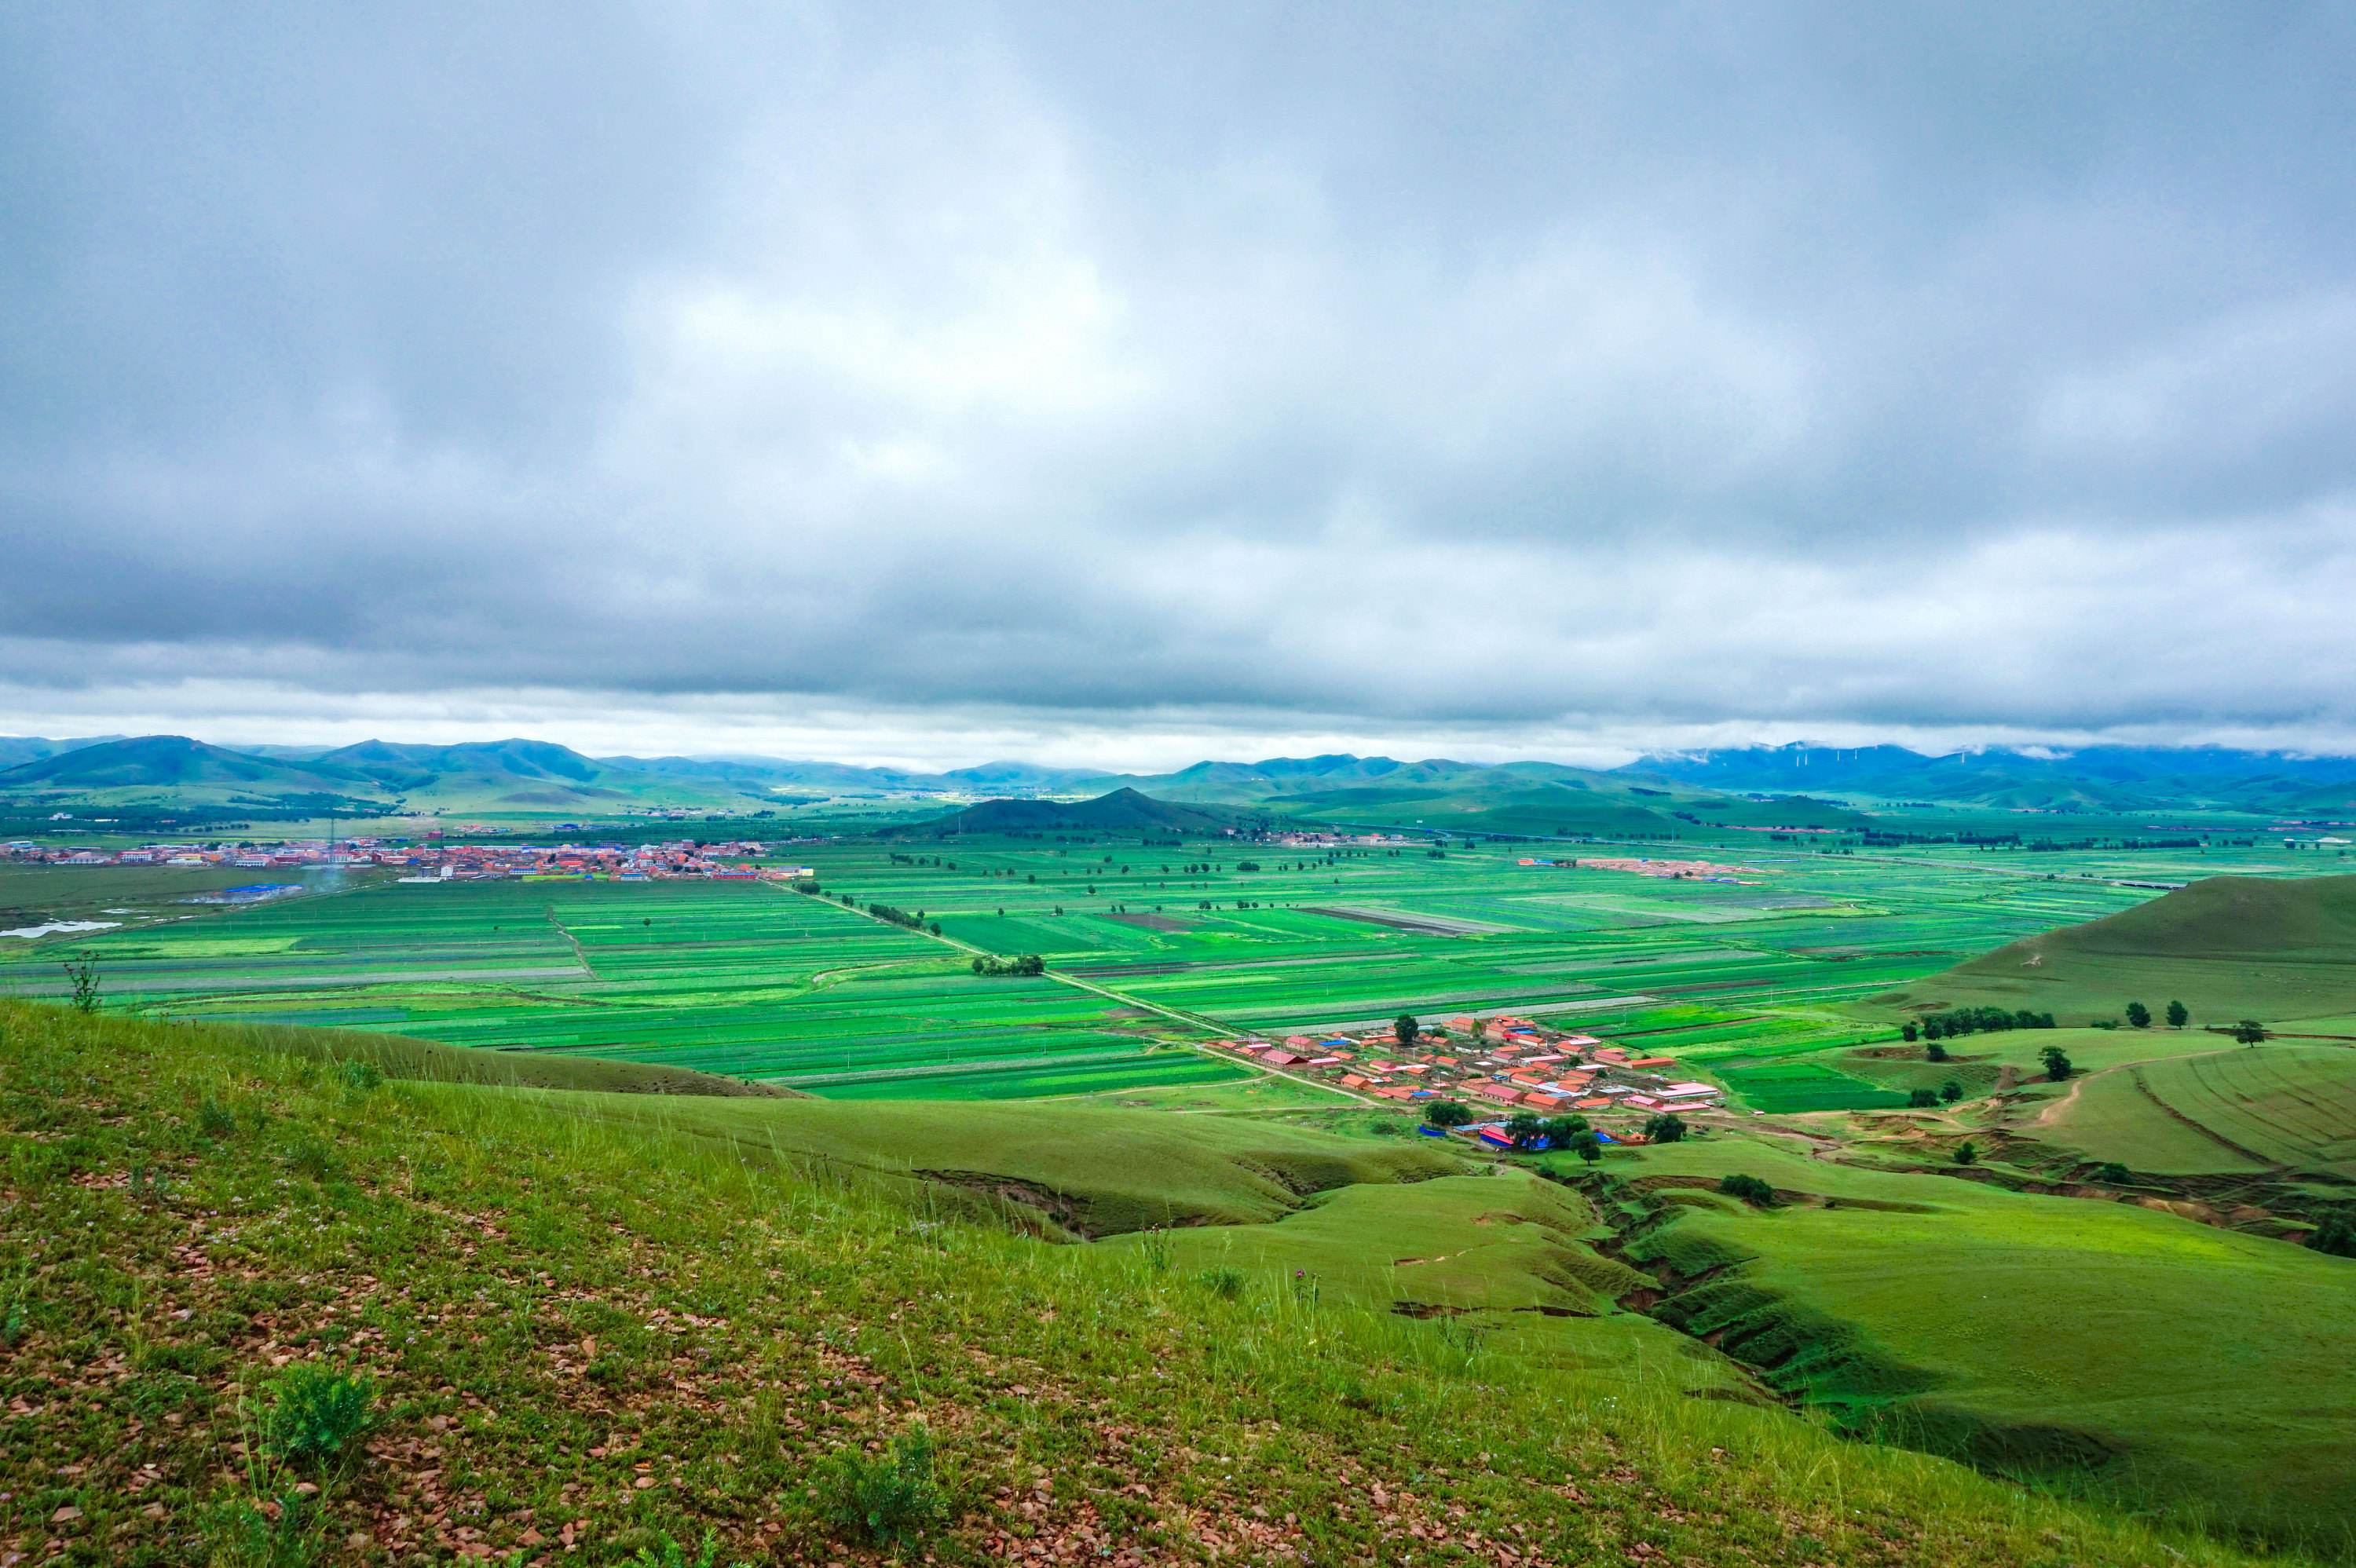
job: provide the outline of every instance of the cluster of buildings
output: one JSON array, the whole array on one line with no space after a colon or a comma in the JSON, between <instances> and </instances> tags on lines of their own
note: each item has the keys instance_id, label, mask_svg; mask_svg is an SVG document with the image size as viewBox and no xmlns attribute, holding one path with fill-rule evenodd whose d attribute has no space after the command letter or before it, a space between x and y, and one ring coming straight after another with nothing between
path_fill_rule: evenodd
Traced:
<instances>
[{"instance_id":1,"label":"cluster of buildings","mask_svg":"<svg viewBox=\"0 0 2356 1568\"><path fill-rule=\"evenodd\" d=\"M1716 1107L1723 1103L1723 1092L1711 1084L1680 1079L1671 1058L1639 1054L1590 1035L1551 1029L1525 1019L1503 1017L1483 1020L1465 1014L1419 1031L1414 1043L1402 1046L1390 1029L1362 1034L1290 1035L1280 1040L1249 1038L1217 1042L1221 1050L1288 1072L1329 1080L1340 1087L1377 1099L1416 1104L1445 1099L1460 1102L1476 1114L1466 1134L1476 1138L1515 1112L1547 1115L1625 1113L1640 1122L1650 1115ZM1616 1141L1641 1141L1641 1135L1623 1130Z\"/></svg>"},{"instance_id":2,"label":"cluster of buildings","mask_svg":"<svg viewBox=\"0 0 2356 1568\"><path fill-rule=\"evenodd\" d=\"M698 844L691 839L643 845L402 842L363 837L332 840L227 846L158 844L113 850L49 847L21 840L0 845L0 857L16 863L84 866L220 868L254 869L337 869L373 867L402 870L408 881L473 880L541 877L642 880L679 879L792 880L815 875L809 867L753 864L769 847L755 841Z\"/></svg>"},{"instance_id":3,"label":"cluster of buildings","mask_svg":"<svg viewBox=\"0 0 2356 1568\"><path fill-rule=\"evenodd\" d=\"M1720 864L1700 859L1668 859L1647 858L1585 858L1563 860L1524 857L1515 862L1522 867L1572 869L1582 869L1612 870L1652 877L1748 885L1762 873L1755 868Z\"/></svg>"}]
</instances>

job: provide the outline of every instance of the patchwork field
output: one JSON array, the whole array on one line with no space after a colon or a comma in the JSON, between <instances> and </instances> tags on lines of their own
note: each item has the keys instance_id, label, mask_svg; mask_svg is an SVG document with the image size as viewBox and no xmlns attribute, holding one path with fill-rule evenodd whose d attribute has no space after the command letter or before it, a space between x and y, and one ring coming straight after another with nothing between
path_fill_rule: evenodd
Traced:
<instances>
[{"instance_id":1,"label":"patchwork field","mask_svg":"<svg viewBox=\"0 0 2356 1568\"><path fill-rule=\"evenodd\" d=\"M738 883L547 881L437 885L359 881L244 911L109 901L151 873L50 869L39 908L124 909L123 930L0 948L0 990L61 996L60 950L88 951L102 965L109 1005L153 1013L375 1029L462 1043L636 1060L779 1083L829 1096L1011 1098L1230 1083L1248 1071L1194 1049L1219 1034L1380 1025L1398 1014L1531 1013L1637 1042L1725 1083L1740 1106L1774 1114L1889 1109L1914 1085L1850 1053L1891 1037L1887 998L2022 937L2135 909L2156 894L2103 876L2032 875L1988 852L1854 855L1736 837L1706 851L1738 870L1730 883L1546 864L1515 846L1301 848L1210 840L975 837L937 840L837 840L801 848L826 896ZM1049 976L981 979L968 972L975 953L1043 955ZM906 930L843 907L842 896L918 913L940 934Z\"/></svg>"}]
</instances>

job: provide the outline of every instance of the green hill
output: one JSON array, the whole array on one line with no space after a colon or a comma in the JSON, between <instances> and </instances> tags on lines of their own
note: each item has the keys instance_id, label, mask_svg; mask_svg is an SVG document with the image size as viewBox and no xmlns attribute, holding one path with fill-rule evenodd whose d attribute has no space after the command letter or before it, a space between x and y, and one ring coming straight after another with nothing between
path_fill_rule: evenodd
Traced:
<instances>
[{"instance_id":1,"label":"green hill","mask_svg":"<svg viewBox=\"0 0 2356 1568\"><path fill-rule=\"evenodd\" d=\"M1968 1457L1997 1472L2112 1497L2126 1505L2346 1554L2356 1548L2345 1522L2356 1512L2356 1371L2345 1351L2356 1339L2356 1264L2276 1240L2202 1225L2135 1204L2028 1195L1944 1175L1866 1169L1747 1140L1715 1138L1646 1150L1616 1188L1632 1258L1662 1270L1670 1292L1660 1309L1672 1320L1753 1362L1845 1430ZM1782 1193L1781 1206L1766 1211L1695 1191L1736 1172L1762 1179Z\"/></svg>"},{"instance_id":2,"label":"green hill","mask_svg":"<svg viewBox=\"0 0 2356 1568\"><path fill-rule=\"evenodd\" d=\"M2240 877L2209 878L2120 913L2018 941L1880 1000L1912 1011L1982 1004L2053 1012L2062 1022L2116 1018L2129 1000L2140 1000L2158 1014L2170 998L2187 1002L2196 1024L2226 1023L2246 1016L2270 1021L2356 1010L2356 876L2279 880Z\"/></svg>"},{"instance_id":3,"label":"green hill","mask_svg":"<svg viewBox=\"0 0 2356 1568\"><path fill-rule=\"evenodd\" d=\"M375 802L382 793L373 780L355 771L329 763L263 757L218 747L180 736L148 736L88 745L0 771L0 793L47 798L123 800L155 799L187 805L300 798L322 802Z\"/></svg>"},{"instance_id":4,"label":"green hill","mask_svg":"<svg viewBox=\"0 0 2356 1568\"><path fill-rule=\"evenodd\" d=\"M2017 1491L1928 1456L1842 1442L1778 1406L1698 1398L1520 1354L1513 1332L1388 1310L1345 1282L1188 1257L1151 1236L1117 1246L1048 1243L885 1181L843 1157L690 1125L706 1113L792 1123L806 1103L625 1096L373 1079L215 1030L0 1004L0 1541L59 1561L350 1563L472 1558L621 1563L714 1532L717 1563L881 1559L859 1541L860 1471L899 1442L896 1475L938 1488L941 1507L918 1512L919 1551L937 1561L1674 1563L1691 1564L2236 1564L2252 1560L2217 1542ZM1501 1179L1494 1205L1460 1178L1400 1222L1419 1246L1536 1222L1556 1240L1517 1249L1525 1305L1572 1307L1551 1281L1582 1215L1577 1199ZM1127 1135L1109 1123L1066 1140L1099 1147L1089 1182L1113 1173ZM1312 1251L1344 1248L1364 1223L1304 1229ZM1044 1108L1033 1141L1040 1161L1081 1158L1052 1147L1059 1114ZM300 1404L298 1390L348 1372L350 1396ZM297 1435L340 1436L368 1420L354 1443L307 1459ZM1220 1118L1169 1116L1177 1137ZM1582 1320L1534 1314L1567 1336Z\"/></svg>"},{"instance_id":5,"label":"green hill","mask_svg":"<svg viewBox=\"0 0 2356 1568\"><path fill-rule=\"evenodd\" d=\"M1133 832L1208 835L1234 830L1244 819L1241 813L1165 802L1124 786L1087 801L1073 802L1015 798L988 800L941 817L882 830L877 837L939 837L967 834L1066 832Z\"/></svg>"}]
</instances>

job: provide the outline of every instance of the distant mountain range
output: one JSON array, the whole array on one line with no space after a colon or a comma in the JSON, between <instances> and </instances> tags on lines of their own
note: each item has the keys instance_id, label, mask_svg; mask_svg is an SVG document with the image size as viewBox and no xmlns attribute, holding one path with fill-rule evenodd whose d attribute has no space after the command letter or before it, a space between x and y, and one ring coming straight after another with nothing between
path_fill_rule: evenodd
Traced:
<instances>
[{"instance_id":1,"label":"distant mountain range","mask_svg":"<svg viewBox=\"0 0 2356 1568\"><path fill-rule=\"evenodd\" d=\"M1242 762L1207 761L1164 774L1119 774L1002 761L939 773L749 756L591 757L558 744L522 739L436 746L371 740L337 748L223 748L177 735L73 741L0 737L0 803L378 809L595 813L636 805L734 810L817 796L993 798L999 801L1091 798L1124 792L1176 805L1265 810L1304 820L1537 835L1677 833L1683 826L1852 828L1866 824L1858 805L1905 801L1994 807L2134 811L2214 805L2275 815L2356 816L2356 760L2223 751L2097 748L2065 755L1997 750L1929 756L1895 746L1848 749L1794 746L1657 754L1610 772L1533 761L1494 764L1339 754Z\"/></svg>"},{"instance_id":2,"label":"distant mountain range","mask_svg":"<svg viewBox=\"0 0 2356 1568\"><path fill-rule=\"evenodd\" d=\"M2356 758L2297 756L2210 748L2165 749L2092 748L2068 753L1990 750L1927 755L1897 746L1838 749L1792 745L1649 756L1625 770L1717 790L1792 792L1880 801L1917 800L2006 807L2141 810L2164 806L2211 805L2276 814L2346 813L2356 809Z\"/></svg>"}]
</instances>

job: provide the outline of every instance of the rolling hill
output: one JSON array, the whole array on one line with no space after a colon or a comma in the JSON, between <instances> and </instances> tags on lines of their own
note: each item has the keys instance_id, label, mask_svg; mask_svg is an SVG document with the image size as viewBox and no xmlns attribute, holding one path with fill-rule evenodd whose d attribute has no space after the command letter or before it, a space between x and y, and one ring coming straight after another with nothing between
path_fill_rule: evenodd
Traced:
<instances>
[{"instance_id":1,"label":"rolling hill","mask_svg":"<svg viewBox=\"0 0 2356 1568\"><path fill-rule=\"evenodd\" d=\"M262 757L221 748L180 736L147 736L81 747L0 771L0 793L74 799L128 799L163 796L182 804L227 804L300 798L323 802L373 803L382 793L377 783L358 771L331 763Z\"/></svg>"},{"instance_id":2,"label":"rolling hill","mask_svg":"<svg viewBox=\"0 0 2356 1568\"><path fill-rule=\"evenodd\" d=\"M1970 1004L2054 1012L2064 1023L2116 1018L2129 1000L2140 1000L2158 1013L2170 998L2186 1001L2196 1023L2228 1022L2245 1016L2270 1021L2356 1010L2356 875L2282 880L2240 877L2209 878L2120 913L2020 940L1880 999L1914 1011Z\"/></svg>"},{"instance_id":3,"label":"rolling hill","mask_svg":"<svg viewBox=\"0 0 2356 1568\"><path fill-rule=\"evenodd\" d=\"M1207 835L1234 830L1243 819L1237 812L1170 803L1125 786L1086 801L1067 803L1044 799L1005 798L985 801L937 819L884 829L878 837L943 837L968 834L1112 831Z\"/></svg>"}]
</instances>

